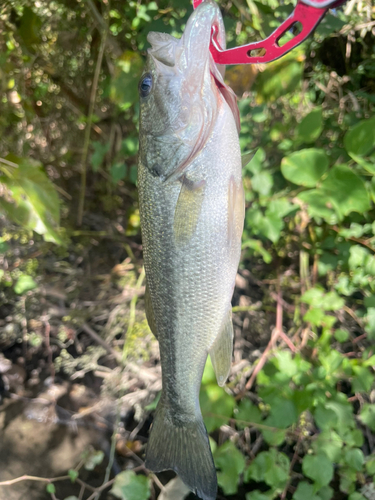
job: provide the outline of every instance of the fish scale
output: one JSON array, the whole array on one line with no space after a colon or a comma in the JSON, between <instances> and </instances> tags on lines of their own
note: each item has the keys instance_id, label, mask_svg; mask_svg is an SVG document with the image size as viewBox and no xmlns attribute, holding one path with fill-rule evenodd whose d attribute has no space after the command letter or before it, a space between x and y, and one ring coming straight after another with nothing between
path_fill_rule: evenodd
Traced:
<instances>
[{"instance_id":1,"label":"fish scale","mask_svg":"<svg viewBox=\"0 0 375 500\"><path fill-rule=\"evenodd\" d=\"M146 276L146 310L148 321L159 342L162 372L163 389L155 415L146 454L146 467L156 472L168 469L175 470L188 487L204 500L215 500L217 487L216 473L199 405L199 391L205 362L210 352L219 384L223 385L230 369L233 335L230 313L232 296L241 247L241 236L244 212L240 154L235 97L226 86L209 53L211 23L216 22L224 31L220 12L215 3L209 0L198 7L189 20L182 38L178 41L167 35L149 34L151 47L140 85L140 146L138 172L139 201Z\"/></svg>"}]
</instances>

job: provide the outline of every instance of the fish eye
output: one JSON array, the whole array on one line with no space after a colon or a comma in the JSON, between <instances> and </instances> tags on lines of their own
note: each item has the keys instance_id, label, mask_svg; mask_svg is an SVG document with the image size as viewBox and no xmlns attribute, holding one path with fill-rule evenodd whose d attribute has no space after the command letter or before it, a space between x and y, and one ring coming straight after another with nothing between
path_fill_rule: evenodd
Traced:
<instances>
[{"instance_id":1,"label":"fish eye","mask_svg":"<svg viewBox=\"0 0 375 500\"><path fill-rule=\"evenodd\" d=\"M142 97L147 97L150 93L152 89L153 83L153 79L151 74L149 73L148 73L144 75L139 84L139 92L141 96Z\"/></svg>"}]
</instances>

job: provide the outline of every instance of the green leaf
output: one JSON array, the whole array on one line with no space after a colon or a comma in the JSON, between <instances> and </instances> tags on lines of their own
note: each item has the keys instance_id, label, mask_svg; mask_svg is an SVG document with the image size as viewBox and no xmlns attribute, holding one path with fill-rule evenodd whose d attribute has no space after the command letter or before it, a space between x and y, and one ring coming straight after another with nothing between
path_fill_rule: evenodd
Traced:
<instances>
[{"instance_id":1,"label":"green leaf","mask_svg":"<svg viewBox=\"0 0 375 500\"><path fill-rule=\"evenodd\" d=\"M102 144L101 142L97 141L93 141L92 144L94 151L91 157L91 163L93 172L97 172L102 164L106 155L110 148L110 143L108 143Z\"/></svg>"},{"instance_id":2,"label":"green leaf","mask_svg":"<svg viewBox=\"0 0 375 500\"><path fill-rule=\"evenodd\" d=\"M15 293L19 294L20 295L36 288L37 284L31 276L27 275L21 275L17 281L16 286L15 284L14 289Z\"/></svg>"},{"instance_id":3,"label":"green leaf","mask_svg":"<svg viewBox=\"0 0 375 500\"><path fill-rule=\"evenodd\" d=\"M88 455L85 461L84 468L89 471L94 470L96 466L102 463L104 456L104 452L100 450L92 450Z\"/></svg>"},{"instance_id":4,"label":"green leaf","mask_svg":"<svg viewBox=\"0 0 375 500\"><path fill-rule=\"evenodd\" d=\"M334 335L336 340L342 343L346 342L349 338L349 333L347 330L343 329L336 329Z\"/></svg>"},{"instance_id":5,"label":"green leaf","mask_svg":"<svg viewBox=\"0 0 375 500\"><path fill-rule=\"evenodd\" d=\"M304 321L309 322L313 325L317 326L321 326L324 318L325 317L324 310L319 308L311 308L303 317Z\"/></svg>"},{"instance_id":6,"label":"green leaf","mask_svg":"<svg viewBox=\"0 0 375 500\"><path fill-rule=\"evenodd\" d=\"M316 108L304 117L298 125L296 129L296 136L297 140L307 143L311 143L315 141L320 135L323 129L323 121L322 108Z\"/></svg>"},{"instance_id":7,"label":"green leaf","mask_svg":"<svg viewBox=\"0 0 375 500\"><path fill-rule=\"evenodd\" d=\"M348 500L367 500L367 497L363 496L361 493L357 492L353 492L353 493L349 495Z\"/></svg>"},{"instance_id":8,"label":"green leaf","mask_svg":"<svg viewBox=\"0 0 375 500\"><path fill-rule=\"evenodd\" d=\"M327 223L332 225L337 223L337 217L336 213L333 209L329 199L318 189L312 189L298 194L297 198L307 205L307 210L310 217L316 217L323 218Z\"/></svg>"},{"instance_id":9,"label":"green leaf","mask_svg":"<svg viewBox=\"0 0 375 500\"><path fill-rule=\"evenodd\" d=\"M328 173L327 177L321 182L320 190L325 197L331 202L338 215L341 219L352 212L356 212L363 213L370 209L370 205L369 196L365 185L363 181L355 172L345 165L335 165Z\"/></svg>"},{"instance_id":10,"label":"green leaf","mask_svg":"<svg viewBox=\"0 0 375 500\"><path fill-rule=\"evenodd\" d=\"M150 484L150 480L146 476L142 475L137 475L133 470L127 470L120 473L115 477L115 481L113 486L110 492L115 496L123 500L146 500L150 498L151 493Z\"/></svg>"},{"instance_id":11,"label":"green leaf","mask_svg":"<svg viewBox=\"0 0 375 500\"><path fill-rule=\"evenodd\" d=\"M111 166L110 171L111 178L112 182L116 184L119 181L125 178L126 174L126 164L122 162L123 163L116 163Z\"/></svg>"},{"instance_id":12,"label":"green leaf","mask_svg":"<svg viewBox=\"0 0 375 500\"><path fill-rule=\"evenodd\" d=\"M202 387L200 395L200 402L202 413L207 430L209 433L218 428L222 425L227 423L232 416L235 403L234 398L227 394L223 388L216 385L216 384L208 384Z\"/></svg>"},{"instance_id":13,"label":"green leaf","mask_svg":"<svg viewBox=\"0 0 375 500\"><path fill-rule=\"evenodd\" d=\"M375 404L371 404L365 403L362 408L359 418L362 422L363 424L367 426L373 431L375 431Z\"/></svg>"},{"instance_id":14,"label":"green leaf","mask_svg":"<svg viewBox=\"0 0 375 500\"><path fill-rule=\"evenodd\" d=\"M238 428L243 428L252 424L260 424L262 420L262 416L260 411L257 406L255 406L249 399L244 399L239 403L238 408L234 410L235 419L236 419Z\"/></svg>"},{"instance_id":15,"label":"green leaf","mask_svg":"<svg viewBox=\"0 0 375 500\"><path fill-rule=\"evenodd\" d=\"M343 447L343 442L339 435L335 431L331 430L325 430L319 434L317 439L313 443L313 449L316 454L322 453L326 455L331 462L338 462L341 456L341 451Z\"/></svg>"},{"instance_id":16,"label":"green leaf","mask_svg":"<svg viewBox=\"0 0 375 500\"><path fill-rule=\"evenodd\" d=\"M323 306L326 311L335 311L339 310L344 307L345 303L344 299L338 295L335 291L331 291L326 294L324 298L324 302Z\"/></svg>"},{"instance_id":17,"label":"green leaf","mask_svg":"<svg viewBox=\"0 0 375 500\"><path fill-rule=\"evenodd\" d=\"M374 375L370 372L368 368L361 366L354 366L353 368L354 376L352 380L352 388L355 393L362 392L369 392L374 382Z\"/></svg>"},{"instance_id":18,"label":"green leaf","mask_svg":"<svg viewBox=\"0 0 375 500\"><path fill-rule=\"evenodd\" d=\"M308 187L314 187L322 176L327 170L329 163L326 153L322 150L314 148L310 148L295 152L283 158L281 165L281 172L286 179L295 184Z\"/></svg>"},{"instance_id":19,"label":"green leaf","mask_svg":"<svg viewBox=\"0 0 375 500\"><path fill-rule=\"evenodd\" d=\"M41 168L41 164L35 160L18 158L12 155L8 155L7 159L18 165L18 168L13 169L11 177L2 176L2 183L6 185L11 194L12 202L0 197L0 206L8 217L15 222L42 235L46 241L51 241L55 243L63 243L57 232L59 225L60 218L59 209L59 200L55 188Z\"/></svg>"},{"instance_id":20,"label":"green leaf","mask_svg":"<svg viewBox=\"0 0 375 500\"><path fill-rule=\"evenodd\" d=\"M23 12L18 30L17 30L25 44L27 49L31 52L34 53L33 45L41 43L41 32L42 20L33 12L31 8L24 6Z\"/></svg>"},{"instance_id":21,"label":"green leaf","mask_svg":"<svg viewBox=\"0 0 375 500\"><path fill-rule=\"evenodd\" d=\"M367 155L375 146L375 117L360 122L347 132L344 138L344 146L349 155L354 154L354 155L363 156Z\"/></svg>"},{"instance_id":22,"label":"green leaf","mask_svg":"<svg viewBox=\"0 0 375 500\"><path fill-rule=\"evenodd\" d=\"M345 463L358 472L362 470L365 461L363 453L359 448L355 448L351 449L348 449L345 454Z\"/></svg>"},{"instance_id":23,"label":"green leaf","mask_svg":"<svg viewBox=\"0 0 375 500\"><path fill-rule=\"evenodd\" d=\"M367 457L366 463L365 465L367 474L374 475L375 473L375 458L372 454L372 456Z\"/></svg>"},{"instance_id":24,"label":"green leaf","mask_svg":"<svg viewBox=\"0 0 375 500\"><path fill-rule=\"evenodd\" d=\"M299 482L296 490L293 495L293 500L320 500L320 497L316 494L314 492L314 486L306 482L302 481L303 482Z\"/></svg>"},{"instance_id":25,"label":"green leaf","mask_svg":"<svg viewBox=\"0 0 375 500\"><path fill-rule=\"evenodd\" d=\"M260 490L256 490L246 494L246 500L270 500L273 498L272 491L273 490L270 490L270 494L268 495L259 491Z\"/></svg>"},{"instance_id":26,"label":"green leaf","mask_svg":"<svg viewBox=\"0 0 375 500\"><path fill-rule=\"evenodd\" d=\"M217 468L222 469L217 473L218 483L223 490L225 495L233 495L238 491L239 476L243 471L245 467L245 459L241 452L236 447L230 440L227 441L215 451L213 458Z\"/></svg>"},{"instance_id":27,"label":"green leaf","mask_svg":"<svg viewBox=\"0 0 375 500\"><path fill-rule=\"evenodd\" d=\"M68 474L72 483L74 483L76 480L79 474L79 472L78 471L73 469L69 469Z\"/></svg>"},{"instance_id":28,"label":"green leaf","mask_svg":"<svg viewBox=\"0 0 375 500\"><path fill-rule=\"evenodd\" d=\"M54 494L56 493L56 489L53 483L48 483L46 487L46 491L50 494Z\"/></svg>"},{"instance_id":29,"label":"green leaf","mask_svg":"<svg viewBox=\"0 0 375 500\"><path fill-rule=\"evenodd\" d=\"M143 60L140 54L134 51L126 50L117 60L117 64L114 70L114 74L111 80L110 91L110 99L120 107L120 109L124 110L128 109L131 105L138 101L138 83L143 70L144 64Z\"/></svg>"},{"instance_id":30,"label":"green leaf","mask_svg":"<svg viewBox=\"0 0 375 500\"><path fill-rule=\"evenodd\" d=\"M365 329L367 333L370 340L374 340L375 338L375 307L369 307L367 310L367 314L365 318Z\"/></svg>"},{"instance_id":31,"label":"green leaf","mask_svg":"<svg viewBox=\"0 0 375 500\"><path fill-rule=\"evenodd\" d=\"M270 263L272 260L272 255L264 248L262 243L260 240L252 239L247 239L247 240L243 242L242 247L243 249L247 248L251 248L254 252L254 253L259 254L261 255L265 263Z\"/></svg>"},{"instance_id":32,"label":"green leaf","mask_svg":"<svg viewBox=\"0 0 375 500\"><path fill-rule=\"evenodd\" d=\"M301 302L311 305L315 307L320 307L323 305L324 301L324 292L321 288L315 287L313 287L309 289L300 297Z\"/></svg>"},{"instance_id":33,"label":"green leaf","mask_svg":"<svg viewBox=\"0 0 375 500\"><path fill-rule=\"evenodd\" d=\"M282 398L275 398L272 402L270 411L270 415L264 423L268 426L280 428L285 429L293 424L297 422L298 417L296 409L294 404L292 401Z\"/></svg>"},{"instance_id":34,"label":"green leaf","mask_svg":"<svg viewBox=\"0 0 375 500\"><path fill-rule=\"evenodd\" d=\"M322 454L316 455L305 455L302 462L302 467L304 474L315 482L318 488L320 488L329 484L333 478L333 464L326 455Z\"/></svg>"},{"instance_id":35,"label":"green leaf","mask_svg":"<svg viewBox=\"0 0 375 500\"><path fill-rule=\"evenodd\" d=\"M270 450L259 453L245 472L244 479L246 483L252 480L259 482L265 482L274 489L283 490L289 479L289 469L290 465L289 458L283 453L278 452L276 449L272 448Z\"/></svg>"},{"instance_id":36,"label":"green leaf","mask_svg":"<svg viewBox=\"0 0 375 500\"><path fill-rule=\"evenodd\" d=\"M251 181L251 185L254 190L262 195L268 195L270 192L272 188L273 184L273 179L269 172L263 171L260 172L258 172L252 177Z\"/></svg>"},{"instance_id":37,"label":"green leaf","mask_svg":"<svg viewBox=\"0 0 375 500\"><path fill-rule=\"evenodd\" d=\"M287 431L283 429L268 429L262 428L261 431L262 434L264 439L268 445L273 446L280 446L285 440Z\"/></svg>"}]
</instances>

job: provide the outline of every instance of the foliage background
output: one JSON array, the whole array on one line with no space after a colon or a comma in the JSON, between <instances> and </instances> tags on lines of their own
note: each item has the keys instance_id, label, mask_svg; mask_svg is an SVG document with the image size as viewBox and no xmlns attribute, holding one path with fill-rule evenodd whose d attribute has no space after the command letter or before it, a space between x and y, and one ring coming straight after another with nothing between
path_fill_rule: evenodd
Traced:
<instances>
[{"instance_id":1,"label":"foliage background","mask_svg":"<svg viewBox=\"0 0 375 500\"><path fill-rule=\"evenodd\" d=\"M292 498L296 500L374 499L375 447L374 349L375 327L375 120L373 112L375 104L375 9L370 1L350 0L343 8L329 13L310 39L282 59L266 66L229 67L226 78L238 95L242 124L240 141L243 152L256 150L255 156L243 171L247 207L242 257L234 299L235 347L233 372L225 389L218 388L209 364L203 379L201 402L217 465L221 498L261 500ZM60 481L48 483L46 498L90 498L100 494L138 500L158 497L161 484L142 468L142 456L154 405L147 406L158 393L157 350L143 313L143 273L136 185L136 157L138 145L138 80L143 68L148 31L163 31L179 36L192 9L189 0L151 1L67 0L51 1L7 0L0 5L0 257L0 345L2 349L2 389L5 407L14 395L32 403L48 385L56 387L75 380L96 393L97 401L128 401L127 412L118 410L108 429L113 433L102 484L112 486L113 460L119 466L112 491L77 488L77 475L101 465L103 452L87 452L79 468L72 462L66 490L59 490ZM229 47L265 37L293 10L289 1L221 0ZM129 453L122 456L118 444L122 439L139 461L129 470ZM65 402L56 397L49 406L55 410ZM66 403L73 416L78 410ZM159 477L166 484L172 476Z\"/></svg>"}]
</instances>

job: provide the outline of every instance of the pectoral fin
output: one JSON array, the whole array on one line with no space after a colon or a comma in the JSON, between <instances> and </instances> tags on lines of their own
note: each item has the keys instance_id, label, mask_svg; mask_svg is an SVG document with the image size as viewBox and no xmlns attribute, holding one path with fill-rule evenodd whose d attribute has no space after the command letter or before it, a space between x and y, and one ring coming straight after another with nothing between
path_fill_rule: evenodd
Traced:
<instances>
[{"instance_id":1,"label":"pectoral fin","mask_svg":"<svg viewBox=\"0 0 375 500\"><path fill-rule=\"evenodd\" d=\"M245 206L244 190L243 187L242 182L237 186L233 177L231 177L229 182L228 193L228 244L231 248L233 242L241 239L244 224Z\"/></svg>"},{"instance_id":2,"label":"pectoral fin","mask_svg":"<svg viewBox=\"0 0 375 500\"><path fill-rule=\"evenodd\" d=\"M233 332L232 315L230 311L225 322L212 347L209 352L219 386L224 386L230 372L232 359L233 341Z\"/></svg>"},{"instance_id":3,"label":"pectoral fin","mask_svg":"<svg viewBox=\"0 0 375 500\"><path fill-rule=\"evenodd\" d=\"M183 245L187 244L193 235L196 228L204 197L205 185L205 181L195 182L191 181L185 175L181 179L181 189L175 210L174 223L174 232L175 240L177 245Z\"/></svg>"},{"instance_id":4,"label":"pectoral fin","mask_svg":"<svg viewBox=\"0 0 375 500\"><path fill-rule=\"evenodd\" d=\"M146 282L145 297L144 295L145 305L145 309L147 321L152 332L156 338L158 338L157 333L156 325L154 315L151 299L150 292L147 284Z\"/></svg>"}]
</instances>

